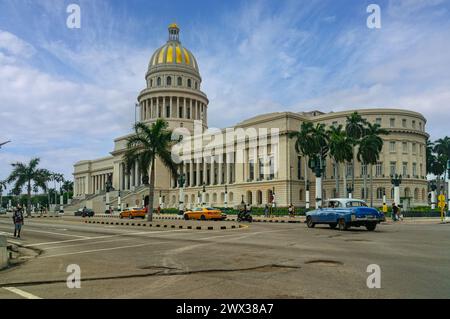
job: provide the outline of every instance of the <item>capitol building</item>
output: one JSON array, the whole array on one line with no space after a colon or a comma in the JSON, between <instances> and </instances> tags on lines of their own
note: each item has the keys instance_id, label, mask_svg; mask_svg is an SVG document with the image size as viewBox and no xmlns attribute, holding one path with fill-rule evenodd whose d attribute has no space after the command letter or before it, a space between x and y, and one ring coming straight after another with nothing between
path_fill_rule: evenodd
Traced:
<instances>
[{"instance_id":1,"label":"capitol building","mask_svg":"<svg viewBox=\"0 0 450 319\"><path fill-rule=\"evenodd\" d=\"M346 117L356 111L369 122L378 123L390 133L382 137L384 145L378 162L368 174L372 174L374 206L381 206L385 194L389 205L393 200L394 195L390 175L401 174L403 178L400 188L400 198L409 206L427 205L426 154L426 119L419 113L410 110L374 108L325 113L317 110L299 110L295 112L283 111L259 115L239 122L231 129L256 130L265 129L278 134L265 136L265 144L252 143L252 139L258 140L262 137L243 138L244 146L238 160L238 150L226 147L222 152L213 151L204 152L209 146L205 143L188 154L182 153L179 171L185 178L182 201L187 209L199 204L199 195L205 190L203 201L206 205L220 207L224 206L235 207L243 201L254 206L263 206L275 198L277 206L284 207L292 203L297 207L306 207L306 189L310 189L311 208L316 197L325 199L346 196L346 190L343 184L343 163L339 169L339 190L336 189L334 162L328 155L322 183L323 189L322 197L315 193L315 174L306 165L306 160L295 152L295 140L288 137L289 132L298 131L302 122L323 123L327 126L346 124ZM151 55L145 78L146 86L137 97L139 108L139 121L150 125L158 119L167 121L170 129L191 132L193 137L187 141L195 141L194 130L208 131L208 115L209 101L207 96L202 90L202 81L199 64L192 52L182 45L179 38L180 28L175 24L170 24L168 41ZM108 193L108 202L113 206L123 205L128 206L142 205L148 203L148 186L143 184L141 171L136 163L128 172L124 163L127 139L134 133L114 139L114 148L107 157L80 161L74 164L74 205L88 207L100 212L105 208L105 193L108 180L113 190ZM154 208L160 205L164 208L179 207L179 183L158 159L156 163L155 194ZM346 168L348 182L355 180L353 198L363 197L363 178L366 167L356 160L354 170L349 163ZM371 190L367 181L367 191Z\"/></svg>"}]
</instances>

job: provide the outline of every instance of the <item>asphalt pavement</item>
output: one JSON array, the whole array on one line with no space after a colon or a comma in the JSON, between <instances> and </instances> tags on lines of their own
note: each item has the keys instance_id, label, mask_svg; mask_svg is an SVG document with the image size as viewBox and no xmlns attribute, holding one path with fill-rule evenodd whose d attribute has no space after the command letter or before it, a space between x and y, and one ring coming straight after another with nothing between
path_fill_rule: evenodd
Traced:
<instances>
[{"instance_id":1,"label":"asphalt pavement","mask_svg":"<svg viewBox=\"0 0 450 319\"><path fill-rule=\"evenodd\" d=\"M9 218L0 218L0 235L6 235L9 242L20 246L20 263L0 272L0 299L13 298L246 298L450 298L450 224L440 224L435 220L380 224L375 232L368 232L364 228L341 232L322 225L310 230L302 223L253 223L241 228L218 230L180 229L83 223L81 216L64 218L26 219L21 239L12 238L13 227ZM367 284L367 267L373 264L379 265L381 272L381 288L368 289ZM77 265L81 271L81 288L67 288L68 268Z\"/></svg>"}]
</instances>

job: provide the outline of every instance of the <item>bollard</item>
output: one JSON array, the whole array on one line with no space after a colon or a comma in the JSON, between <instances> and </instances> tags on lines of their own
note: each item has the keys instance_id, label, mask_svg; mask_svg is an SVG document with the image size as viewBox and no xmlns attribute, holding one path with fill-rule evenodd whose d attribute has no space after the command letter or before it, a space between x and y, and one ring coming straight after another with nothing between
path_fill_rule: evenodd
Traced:
<instances>
[{"instance_id":1,"label":"bollard","mask_svg":"<svg viewBox=\"0 0 450 319\"><path fill-rule=\"evenodd\" d=\"M0 236L0 269L6 268L8 265L8 260L9 258L7 248L7 241L5 236Z\"/></svg>"}]
</instances>

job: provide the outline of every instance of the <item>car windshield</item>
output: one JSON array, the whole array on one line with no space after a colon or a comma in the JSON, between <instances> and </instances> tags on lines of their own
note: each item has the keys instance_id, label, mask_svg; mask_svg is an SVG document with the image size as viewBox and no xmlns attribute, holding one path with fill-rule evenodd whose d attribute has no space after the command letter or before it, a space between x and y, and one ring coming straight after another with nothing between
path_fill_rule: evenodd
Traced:
<instances>
[{"instance_id":1,"label":"car windshield","mask_svg":"<svg viewBox=\"0 0 450 319\"><path fill-rule=\"evenodd\" d=\"M210 210L218 210L215 208L208 207L205 209Z\"/></svg>"},{"instance_id":2,"label":"car windshield","mask_svg":"<svg viewBox=\"0 0 450 319\"><path fill-rule=\"evenodd\" d=\"M346 207L367 207L367 204L365 202L361 201L350 201L346 203Z\"/></svg>"}]
</instances>

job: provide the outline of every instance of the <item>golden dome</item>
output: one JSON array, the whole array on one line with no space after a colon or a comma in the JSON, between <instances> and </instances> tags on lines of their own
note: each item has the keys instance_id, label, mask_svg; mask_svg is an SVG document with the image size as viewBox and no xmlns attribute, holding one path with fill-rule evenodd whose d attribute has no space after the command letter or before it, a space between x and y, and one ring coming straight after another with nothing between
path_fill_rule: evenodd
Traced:
<instances>
[{"instance_id":1,"label":"golden dome","mask_svg":"<svg viewBox=\"0 0 450 319\"><path fill-rule=\"evenodd\" d=\"M166 44L161 47L154 52L150 60L149 69L150 69L162 66L170 66L174 65L183 66L187 67L192 68L197 72L199 72L198 64L193 54L189 50L182 46L181 41L180 43L178 35L179 27L174 23L169 26L169 39Z\"/></svg>"}]
</instances>

